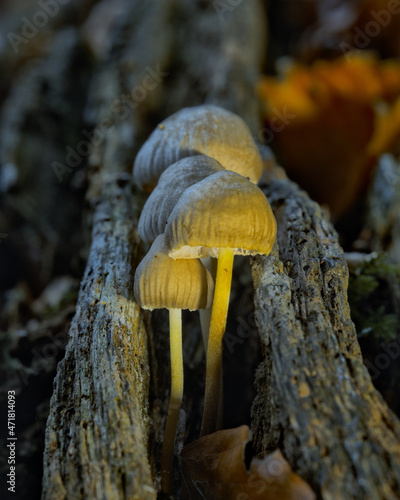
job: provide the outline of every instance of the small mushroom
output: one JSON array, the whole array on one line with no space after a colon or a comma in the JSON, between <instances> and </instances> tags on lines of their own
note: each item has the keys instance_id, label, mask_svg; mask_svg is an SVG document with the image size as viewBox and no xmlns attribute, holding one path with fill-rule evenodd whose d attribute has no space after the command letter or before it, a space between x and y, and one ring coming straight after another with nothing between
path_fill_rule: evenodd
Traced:
<instances>
[{"instance_id":1,"label":"small mushroom","mask_svg":"<svg viewBox=\"0 0 400 500\"><path fill-rule=\"evenodd\" d=\"M224 168L238 173L249 178L252 182L257 183L261 176L263 167L261 157L247 125L240 117L229 111L214 105L202 105L196 107L184 108L167 118L155 129L139 151L134 162L133 175L136 184L145 191L151 191L155 187L162 172L171 165L184 157L202 154L209 156L217 160Z\"/></svg>"},{"instance_id":2,"label":"small mushroom","mask_svg":"<svg viewBox=\"0 0 400 500\"><path fill-rule=\"evenodd\" d=\"M152 242L159 235L164 233L167 222L169 216L185 189L198 182L208 176L224 169L215 159L202 155L198 155L181 159L167 168L161 175L157 185L147 200L142 210L138 225L138 231L142 240L148 243Z\"/></svg>"},{"instance_id":3,"label":"small mushroom","mask_svg":"<svg viewBox=\"0 0 400 500\"><path fill-rule=\"evenodd\" d=\"M169 309L170 331L171 387L169 408L165 430L161 461L161 485L164 492L168 494L172 491L172 478L174 446L176 433L183 393L182 324L181 313L182 309L196 310L210 306L212 296L213 282L210 274L199 259L181 260L174 260L167 255L164 242L164 236L160 235L155 240L149 251L136 269L134 281L134 295L136 300L142 308L151 310L162 308Z\"/></svg>"},{"instance_id":4,"label":"small mushroom","mask_svg":"<svg viewBox=\"0 0 400 500\"><path fill-rule=\"evenodd\" d=\"M214 173L224 170L222 166L214 159L204 155L199 155L181 159L166 169L161 175L157 185L147 200L142 210L138 225L138 231L142 240L150 244L156 237L164 232L170 214L185 189ZM210 308L199 309L200 321L205 350L207 349L207 341L210 322L210 316L211 312ZM210 272L212 267L211 257L203 260L203 263Z\"/></svg>"},{"instance_id":5,"label":"small mushroom","mask_svg":"<svg viewBox=\"0 0 400 500\"><path fill-rule=\"evenodd\" d=\"M205 403L202 426L202 436L215 431L220 387L222 358L222 343L228 309L234 254L247 255L270 254L276 235L276 221L264 193L256 186L240 175L227 171L221 171L209 176L203 180L185 190L169 217L165 233L165 244L169 251L169 256L178 259L188 259L211 256L218 257L218 261L207 351L206 386Z\"/></svg>"}]
</instances>

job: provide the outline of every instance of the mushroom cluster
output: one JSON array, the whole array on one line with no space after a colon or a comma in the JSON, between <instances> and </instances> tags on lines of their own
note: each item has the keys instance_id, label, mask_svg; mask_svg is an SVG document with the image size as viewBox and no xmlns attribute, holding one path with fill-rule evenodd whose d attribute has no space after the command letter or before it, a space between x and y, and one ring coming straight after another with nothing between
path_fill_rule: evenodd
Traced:
<instances>
[{"instance_id":1,"label":"mushroom cluster","mask_svg":"<svg viewBox=\"0 0 400 500\"><path fill-rule=\"evenodd\" d=\"M135 299L145 309L168 308L170 317L171 381L170 405L167 418L161 463L161 486L165 493L171 493L174 442L183 393L183 376L181 322L181 309L202 310L201 323L206 353L206 389L201 434L206 435L216 430L222 383L222 344L228 310L234 254L247 255L270 254L276 235L276 222L265 195L256 185L262 173L262 161L248 127L241 118L222 108L210 104L180 110L160 124L141 148L134 163L133 174L136 183L140 188L152 191L143 209L139 222L139 233L143 241L154 244L136 270L134 289Z\"/></svg>"}]
</instances>

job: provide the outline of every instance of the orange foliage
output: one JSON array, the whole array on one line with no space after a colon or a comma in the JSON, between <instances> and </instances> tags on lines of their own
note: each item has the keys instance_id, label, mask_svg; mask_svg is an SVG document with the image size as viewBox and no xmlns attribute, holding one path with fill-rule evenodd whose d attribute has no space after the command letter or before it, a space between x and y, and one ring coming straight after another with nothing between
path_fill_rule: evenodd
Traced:
<instances>
[{"instance_id":1,"label":"orange foliage","mask_svg":"<svg viewBox=\"0 0 400 500\"><path fill-rule=\"evenodd\" d=\"M314 199L329 206L334 219L339 218L350 208L367 186L378 156L394 148L400 129L400 63L396 61L379 61L370 55L347 55L332 61L317 61L311 66L293 65L281 78L263 77L258 89L262 103L265 122L270 131L267 137L273 137L273 146L279 159L291 177L309 192Z\"/></svg>"}]
</instances>

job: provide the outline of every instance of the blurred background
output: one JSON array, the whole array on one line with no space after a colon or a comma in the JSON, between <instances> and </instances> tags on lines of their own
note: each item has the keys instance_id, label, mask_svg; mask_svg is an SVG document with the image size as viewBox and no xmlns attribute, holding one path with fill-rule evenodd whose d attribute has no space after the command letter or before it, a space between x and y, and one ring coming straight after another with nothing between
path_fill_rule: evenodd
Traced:
<instances>
[{"instance_id":1,"label":"blurred background","mask_svg":"<svg viewBox=\"0 0 400 500\"><path fill-rule=\"evenodd\" d=\"M0 326L1 392L0 434L4 451L7 390L17 390L18 473L20 498L40 498L44 433L56 365L63 356L90 242L90 225L86 219L88 178L93 170L83 137L91 138L97 122L87 97L96 73L116 54L115 33L121 33L126 9L126 0L0 0ZM400 259L400 0L272 0L260 2L269 26L265 36L265 56L257 85L253 90L258 99L261 125L253 136L264 152L268 149L287 174L323 206L338 231L350 270L349 300L366 364L375 384L393 410L400 415L400 403L395 393L400 381L399 363ZM220 17L241 6L239 0L192 0ZM170 18L174 29L179 29L186 21L178 16ZM5 455L1 454L0 474L7 470Z\"/></svg>"}]
</instances>

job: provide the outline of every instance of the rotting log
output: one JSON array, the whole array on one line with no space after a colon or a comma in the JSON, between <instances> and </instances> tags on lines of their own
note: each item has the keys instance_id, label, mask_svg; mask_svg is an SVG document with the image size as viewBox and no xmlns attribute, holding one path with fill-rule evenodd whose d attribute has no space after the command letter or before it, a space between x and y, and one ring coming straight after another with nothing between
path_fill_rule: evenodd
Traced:
<instances>
[{"instance_id":1,"label":"rotting log","mask_svg":"<svg viewBox=\"0 0 400 500\"><path fill-rule=\"evenodd\" d=\"M133 274L142 254L136 228L143 197L131 186L129 173L139 130L143 127L148 111L138 104L123 118L112 110L112 102L124 95L129 95L134 85L141 85L146 74L146 66L154 68L168 59L166 53L168 49L167 8L159 3L126 2L126 21L117 34L117 41L124 40L118 48L118 56L110 61L106 68L102 68L93 85L91 95L97 122L108 119L108 131L97 126L97 140L90 159L91 167L87 198L92 207L89 217L92 225L92 240L85 273L81 284L76 313L70 329L70 338L63 361L59 364L47 423L42 498L54 500L60 498L130 498L151 499L156 497L148 453L148 440L150 424L148 412L150 374L148 350L148 330L145 326L145 317L133 298ZM162 32L164 36L161 45L152 43L152 34ZM155 88L146 101L147 107L157 92ZM137 63L142 58L143 65Z\"/></svg>"},{"instance_id":2,"label":"rotting log","mask_svg":"<svg viewBox=\"0 0 400 500\"><path fill-rule=\"evenodd\" d=\"M95 210L92 235L93 241L79 297L77 311L70 330L71 338L63 361L59 364L46 432L46 452L43 498L111 498L134 497L133 492L141 492L141 498L155 498L147 455L149 369L147 351L147 333L132 296L131 273L137 262L138 250L130 222L138 215L127 181L116 179L110 182Z\"/></svg>"},{"instance_id":3,"label":"rotting log","mask_svg":"<svg viewBox=\"0 0 400 500\"><path fill-rule=\"evenodd\" d=\"M360 352L347 301L348 272L346 262L336 234L320 207L294 184L285 179L277 179L262 187L276 215L278 227L277 245L269 258L259 257L253 260L252 269L255 291L256 320L258 324L264 357L256 375L257 393L253 407L254 445L261 455L279 445L296 471L306 479L323 499L399 499L400 487L400 423L373 386Z\"/></svg>"},{"instance_id":4,"label":"rotting log","mask_svg":"<svg viewBox=\"0 0 400 500\"><path fill-rule=\"evenodd\" d=\"M135 152L157 122L182 107L209 102L227 107L245 118L257 139L260 129L257 103L253 91L261 67L264 26L258 1L243 2L220 18L212 3L177 0L173 2L126 2L126 15L114 35L112 56L93 81L87 111L95 126L105 118L111 118L111 126L90 157L88 200L92 207L86 217L92 225L92 242L64 360L59 364L46 432L43 487L43 499L74 498L156 498L156 478L162 421L155 418L167 397L168 379L168 349L165 336L159 340L132 298L133 273L143 253L136 230L139 211L144 199L130 184L129 174ZM254 259L253 270L256 309L260 338L253 337L240 347L250 353L261 345L263 361L257 370L252 422L255 448L262 455L278 444L296 471L309 481L322 498L394 498L399 479L399 424L372 385L362 361L347 304L347 271L337 237L318 206L283 176L263 186L275 212L279 227L278 245L271 257ZM116 108L113 103L143 83L147 67L159 68L168 75L161 85L130 107ZM246 316L252 289L243 266L237 265L232 297L236 314ZM184 403L194 435L201 418L201 403L194 395L202 394L201 375L188 378L190 391ZM196 348L187 335L184 346L187 363L204 371L204 361L193 359ZM153 329L165 333L164 314L153 314ZM241 363L240 370L255 366L249 357L249 364ZM359 448L366 456L356 455Z\"/></svg>"}]
</instances>

